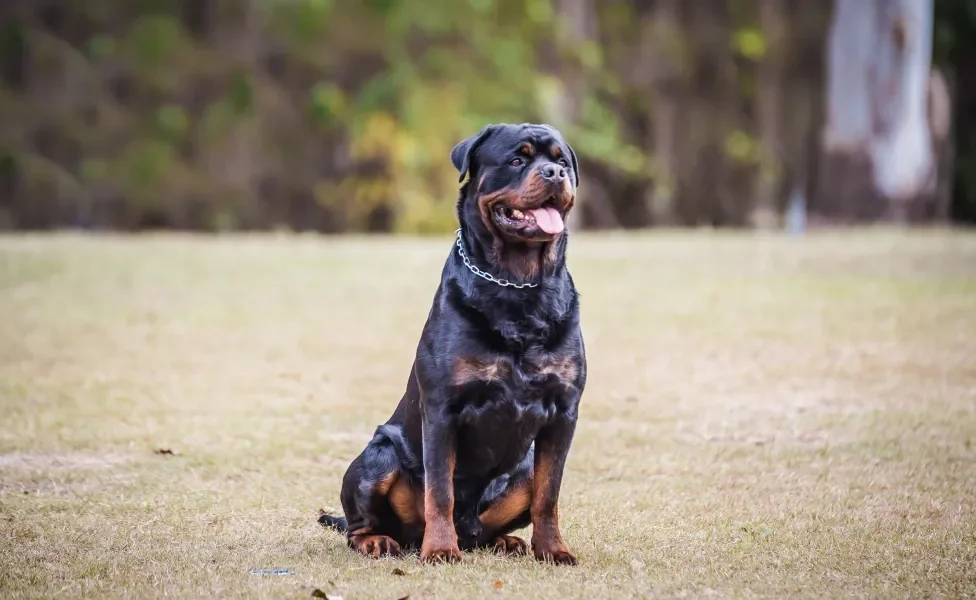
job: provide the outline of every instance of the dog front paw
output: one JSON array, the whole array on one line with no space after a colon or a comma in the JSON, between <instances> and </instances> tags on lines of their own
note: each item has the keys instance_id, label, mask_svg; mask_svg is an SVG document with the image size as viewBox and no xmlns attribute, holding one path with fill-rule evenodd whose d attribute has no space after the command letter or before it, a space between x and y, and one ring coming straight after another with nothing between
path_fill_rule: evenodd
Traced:
<instances>
[{"instance_id":1,"label":"dog front paw","mask_svg":"<svg viewBox=\"0 0 976 600\"><path fill-rule=\"evenodd\" d=\"M390 537L383 535L359 535L350 537L350 545L355 549L365 556L373 558L392 557L398 557L401 553L401 549L398 543Z\"/></svg>"},{"instance_id":2,"label":"dog front paw","mask_svg":"<svg viewBox=\"0 0 976 600\"><path fill-rule=\"evenodd\" d=\"M429 563L433 564L442 563L455 563L463 561L462 553L456 544L454 546L444 547L429 547L425 545L421 548L420 561L423 563Z\"/></svg>"},{"instance_id":3,"label":"dog front paw","mask_svg":"<svg viewBox=\"0 0 976 600\"><path fill-rule=\"evenodd\" d=\"M533 537L532 544L533 553L536 559L543 562L559 565L567 565L574 566L578 564L578 560L570 551L566 545L562 540L546 538L540 539Z\"/></svg>"},{"instance_id":4,"label":"dog front paw","mask_svg":"<svg viewBox=\"0 0 976 600\"><path fill-rule=\"evenodd\" d=\"M495 552L512 556L523 556L528 554L529 547L527 543L520 537L504 535L494 538L491 545Z\"/></svg>"}]
</instances>

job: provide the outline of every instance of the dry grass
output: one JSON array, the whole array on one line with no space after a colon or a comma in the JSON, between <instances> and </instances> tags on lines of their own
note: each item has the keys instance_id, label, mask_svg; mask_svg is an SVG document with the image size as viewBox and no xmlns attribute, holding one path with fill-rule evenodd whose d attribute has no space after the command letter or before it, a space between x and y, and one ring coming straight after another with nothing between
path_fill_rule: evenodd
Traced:
<instances>
[{"instance_id":1,"label":"dry grass","mask_svg":"<svg viewBox=\"0 0 976 600\"><path fill-rule=\"evenodd\" d=\"M371 562L351 553L340 538L314 523L318 507L336 509L342 471L398 401L450 240L150 236L142 237L18 236L0 240L0 597L309 597L314 588L346 598L619 598L658 596L871 597L974 596L976 584L976 235L946 232L850 231L795 239L727 234L582 235L573 244L570 261L582 298L591 374L565 482L562 509L565 536L582 562L575 570L476 553L458 566L420 567L415 558ZM291 576L251 576L252 568L287 568Z\"/></svg>"}]
</instances>

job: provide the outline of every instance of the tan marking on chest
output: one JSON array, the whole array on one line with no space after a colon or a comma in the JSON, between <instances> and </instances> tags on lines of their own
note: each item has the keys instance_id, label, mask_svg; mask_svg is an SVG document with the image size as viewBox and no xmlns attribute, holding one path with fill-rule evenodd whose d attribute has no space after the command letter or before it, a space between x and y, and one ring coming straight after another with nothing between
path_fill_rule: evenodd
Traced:
<instances>
[{"instance_id":1,"label":"tan marking on chest","mask_svg":"<svg viewBox=\"0 0 976 600\"><path fill-rule=\"evenodd\" d=\"M497 360L493 361L488 361L471 358L461 357L456 359L452 369L452 382L456 385L462 385L474 381L493 381L504 377L510 374L510 368L508 364Z\"/></svg>"},{"instance_id":2,"label":"tan marking on chest","mask_svg":"<svg viewBox=\"0 0 976 600\"><path fill-rule=\"evenodd\" d=\"M567 381L575 381L579 372L576 361L570 358L557 358L551 357L538 362L534 370L538 373L544 375L554 375L558 378Z\"/></svg>"}]
</instances>

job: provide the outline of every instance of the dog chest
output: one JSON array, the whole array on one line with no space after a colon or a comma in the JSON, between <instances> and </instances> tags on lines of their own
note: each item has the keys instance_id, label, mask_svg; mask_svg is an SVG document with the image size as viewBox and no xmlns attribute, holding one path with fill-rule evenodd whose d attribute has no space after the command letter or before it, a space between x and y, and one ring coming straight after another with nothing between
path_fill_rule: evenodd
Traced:
<instances>
[{"instance_id":1,"label":"dog chest","mask_svg":"<svg viewBox=\"0 0 976 600\"><path fill-rule=\"evenodd\" d=\"M459 416L462 422L496 423L500 426L525 425L530 428L543 426L552 419L561 407L561 399L574 384L578 373L577 363L571 358L539 352L513 356L501 355L457 358L452 369L452 379Z\"/></svg>"},{"instance_id":2,"label":"dog chest","mask_svg":"<svg viewBox=\"0 0 976 600\"><path fill-rule=\"evenodd\" d=\"M541 390L563 386L574 386L579 374L579 358L569 354L555 354L538 350L528 352L515 356L498 355L462 356L455 359L451 371L452 384L459 388L476 384L499 384L504 387L524 392L534 388Z\"/></svg>"}]
</instances>

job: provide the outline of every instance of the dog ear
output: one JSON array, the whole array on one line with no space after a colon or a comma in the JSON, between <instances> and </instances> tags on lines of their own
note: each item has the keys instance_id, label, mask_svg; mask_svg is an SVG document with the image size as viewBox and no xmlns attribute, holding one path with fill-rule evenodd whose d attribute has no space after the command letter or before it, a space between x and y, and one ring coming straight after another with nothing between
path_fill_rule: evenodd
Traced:
<instances>
[{"instance_id":1,"label":"dog ear","mask_svg":"<svg viewBox=\"0 0 976 600\"><path fill-rule=\"evenodd\" d=\"M477 149L498 127L494 125L489 125L484 128L478 134L471 136L460 142L455 146L451 152L451 159L454 166L459 172L459 182L463 181L469 169L472 165L472 157Z\"/></svg>"},{"instance_id":2,"label":"dog ear","mask_svg":"<svg viewBox=\"0 0 976 600\"><path fill-rule=\"evenodd\" d=\"M575 181L575 185L578 189L580 182L580 176L577 157L575 152L571 146L566 142L566 147L568 148L572 165Z\"/></svg>"}]
</instances>

